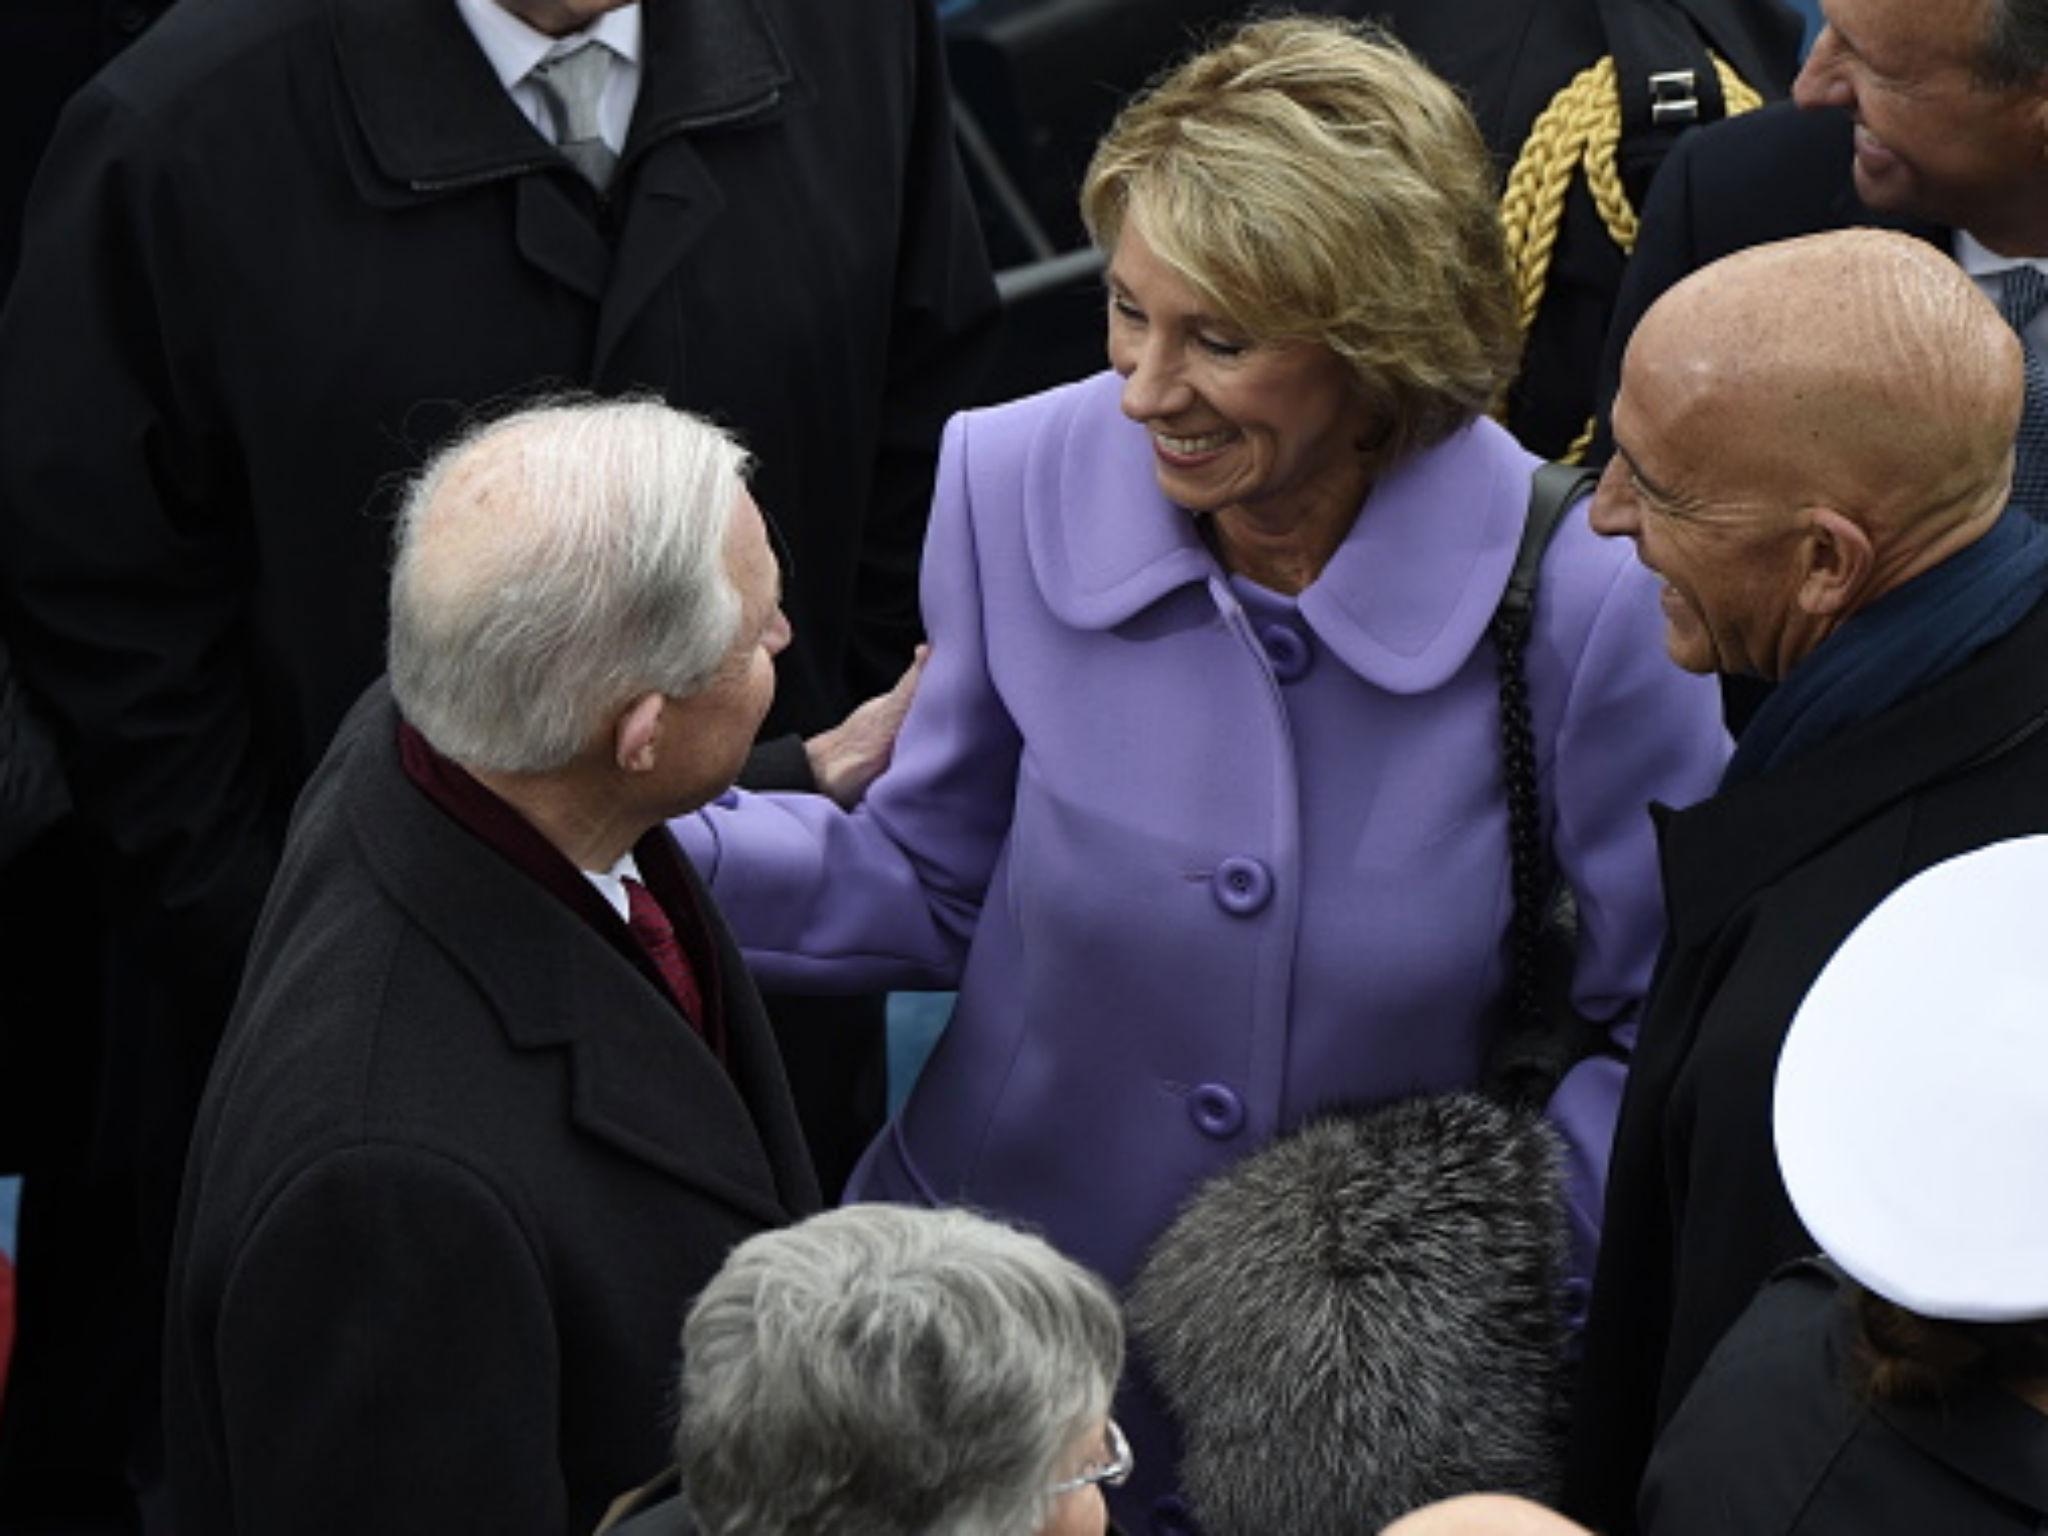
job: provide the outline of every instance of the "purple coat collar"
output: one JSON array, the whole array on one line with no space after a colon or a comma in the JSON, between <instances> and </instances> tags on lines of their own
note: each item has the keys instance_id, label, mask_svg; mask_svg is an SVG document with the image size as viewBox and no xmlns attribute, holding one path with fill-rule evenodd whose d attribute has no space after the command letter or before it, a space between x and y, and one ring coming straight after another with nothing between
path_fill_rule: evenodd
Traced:
<instances>
[{"instance_id":1,"label":"purple coat collar","mask_svg":"<svg viewBox=\"0 0 2048 1536\"><path fill-rule=\"evenodd\" d=\"M1358 677L1392 693L1414 694L1440 687L1464 665L1486 630L1514 561L1534 460L1497 424L1479 419L1441 445L1406 459L1375 486L1359 519L1323 574L1299 599L1299 614ZM1185 512L1164 498L1157 488L1147 433L1120 413L1116 375L1106 372L1064 389L1066 409L1043 416L1026 461L1025 534L1033 571L1048 606L1065 622L1083 629L1112 629L1184 585L1207 584L1225 592L1222 573ZM1088 513L1106 504L1123 510L1111 518Z\"/></svg>"}]
</instances>

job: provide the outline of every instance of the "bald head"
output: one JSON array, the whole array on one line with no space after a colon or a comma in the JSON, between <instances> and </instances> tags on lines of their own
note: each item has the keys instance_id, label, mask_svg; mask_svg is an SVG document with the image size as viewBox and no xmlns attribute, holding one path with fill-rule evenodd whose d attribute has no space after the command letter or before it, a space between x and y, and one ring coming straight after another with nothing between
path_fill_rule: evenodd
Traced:
<instances>
[{"instance_id":1,"label":"bald head","mask_svg":"<svg viewBox=\"0 0 2048 1536\"><path fill-rule=\"evenodd\" d=\"M647 689L681 697L699 689L725 659L740 621L740 600L727 570L726 535L743 494L744 452L720 429L654 401L614 401L545 406L491 423L439 454L422 473L401 508L392 590L389 661L393 694L402 713L441 753L475 770L544 774L567 764L622 702Z\"/></svg>"},{"instance_id":2,"label":"bald head","mask_svg":"<svg viewBox=\"0 0 2048 1536\"><path fill-rule=\"evenodd\" d=\"M1857 611L1976 541L1994 525L2009 496L2024 377L2018 339L1958 267L1922 241L1861 229L1752 248L1706 267L1669 291L1644 317L1629 344L1612 418L1616 456L1601 480L1590 515L1597 532L1632 538L1642 563L1662 578L1668 649L1687 670L1780 679Z\"/></svg>"},{"instance_id":3,"label":"bald head","mask_svg":"<svg viewBox=\"0 0 2048 1536\"><path fill-rule=\"evenodd\" d=\"M1836 508L1880 539L1925 537L2003 506L2023 392L2022 351L2010 328L1957 265L1925 242L1888 232L1856 229L1757 247L1715 262L1673 288L1644 316L1628 351L1630 381L1664 390L1671 430L1687 434L1720 461L1718 480L1734 494Z\"/></svg>"},{"instance_id":4,"label":"bald head","mask_svg":"<svg viewBox=\"0 0 2048 1536\"><path fill-rule=\"evenodd\" d=\"M1414 1512L1384 1528L1381 1536L1590 1536L1583 1528L1539 1505L1521 1498L1495 1494L1474 1494L1443 1501Z\"/></svg>"}]
</instances>

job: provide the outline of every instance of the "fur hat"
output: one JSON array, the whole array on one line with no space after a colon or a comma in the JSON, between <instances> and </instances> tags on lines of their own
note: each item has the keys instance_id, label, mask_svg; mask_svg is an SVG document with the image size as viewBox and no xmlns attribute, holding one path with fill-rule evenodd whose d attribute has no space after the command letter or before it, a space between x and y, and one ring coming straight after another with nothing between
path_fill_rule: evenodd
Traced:
<instances>
[{"instance_id":1,"label":"fur hat","mask_svg":"<svg viewBox=\"0 0 2048 1536\"><path fill-rule=\"evenodd\" d=\"M1128 1312L1134 1337L1182 1430L1181 1481L1205 1536L1314 1536L1374 1530L1408 1510L1453 1493L1486 1488L1544 1497L1555 1493L1563 1427L1563 1278L1566 1250L1558 1137L1540 1116L1462 1093L1318 1119L1270 1145L1202 1187L1153 1249L1136 1283Z\"/></svg>"}]
</instances>

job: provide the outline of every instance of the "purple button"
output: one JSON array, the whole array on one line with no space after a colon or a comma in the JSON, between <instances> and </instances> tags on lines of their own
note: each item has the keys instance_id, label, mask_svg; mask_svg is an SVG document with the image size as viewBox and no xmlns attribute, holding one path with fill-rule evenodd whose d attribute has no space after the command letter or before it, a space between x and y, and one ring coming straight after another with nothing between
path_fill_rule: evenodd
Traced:
<instances>
[{"instance_id":1,"label":"purple button","mask_svg":"<svg viewBox=\"0 0 2048 1536\"><path fill-rule=\"evenodd\" d=\"M1582 1332L1588 1319L1591 1286L1583 1277L1573 1276L1566 1279L1562 1288L1566 1315L1566 1328L1573 1333Z\"/></svg>"},{"instance_id":2,"label":"purple button","mask_svg":"<svg viewBox=\"0 0 2048 1536\"><path fill-rule=\"evenodd\" d=\"M1310 670L1314 653L1308 638L1292 626L1276 621L1261 626L1258 635L1276 678L1284 684L1296 682Z\"/></svg>"},{"instance_id":3,"label":"purple button","mask_svg":"<svg viewBox=\"0 0 2048 1536\"><path fill-rule=\"evenodd\" d=\"M728 788L715 797L712 803L720 809L730 810L736 808L740 802L740 795L736 789Z\"/></svg>"},{"instance_id":4,"label":"purple button","mask_svg":"<svg viewBox=\"0 0 2048 1536\"><path fill-rule=\"evenodd\" d=\"M1212 888L1216 901L1227 912L1236 917L1249 917L1264 909L1272 897L1273 883L1269 869L1257 859L1242 856L1224 859L1217 867L1212 878Z\"/></svg>"},{"instance_id":5,"label":"purple button","mask_svg":"<svg viewBox=\"0 0 2048 1536\"><path fill-rule=\"evenodd\" d=\"M1246 1116L1242 1100L1234 1090L1223 1084L1208 1083L1197 1086L1189 1095L1188 1106L1191 1118L1202 1133L1214 1139L1227 1139L1237 1134L1243 1127Z\"/></svg>"}]
</instances>

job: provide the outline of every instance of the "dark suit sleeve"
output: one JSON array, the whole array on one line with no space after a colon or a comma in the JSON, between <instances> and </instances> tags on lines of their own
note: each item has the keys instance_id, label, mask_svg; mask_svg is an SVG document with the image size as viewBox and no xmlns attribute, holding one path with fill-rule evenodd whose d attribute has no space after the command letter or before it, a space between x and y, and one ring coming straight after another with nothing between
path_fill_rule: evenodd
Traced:
<instances>
[{"instance_id":1,"label":"dark suit sleeve","mask_svg":"<svg viewBox=\"0 0 2048 1536\"><path fill-rule=\"evenodd\" d=\"M237 318L219 303L195 235L212 213L179 177L177 136L131 112L104 84L91 85L67 109L35 187L23 260L0 330L0 579L19 674L52 716L80 812L107 835L130 884L123 897L154 909L165 991L199 976L222 1014L275 857L280 819L251 721L246 605L254 574L237 461L210 387L212 344Z\"/></svg>"},{"instance_id":2,"label":"dark suit sleeve","mask_svg":"<svg viewBox=\"0 0 2048 1536\"><path fill-rule=\"evenodd\" d=\"M568 1516L558 1451L556 1332L538 1254L514 1213L477 1171L429 1150L376 1145L329 1153L298 1174L253 1223L227 1273L213 1343L227 1487L234 1491L236 1530L244 1536L353 1536L460 1531L562 1533Z\"/></svg>"},{"instance_id":3,"label":"dark suit sleeve","mask_svg":"<svg viewBox=\"0 0 2048 1536\"><path fill-rule=\"evenodd\" d=\"M979 226L954 145L950 97L939 32L930 0L905 0L916 21L904 70L911 101L888 370L888 392L864 527L846 679L847 697L861 701L894 685L919 639L918 570L935 471L939 435L947 417L968 402L996 341L997 302Z\"/></svg>"},{"instance_id":4,"label":"dark suit sleeve","mask_svg":"<svg viewBox=\"0 0 2048 1536\"><path fill-rule=\"evenodd\" d=\"M1602 463L1612 454L1611 413L1627 344L1642 316L1663 293L1692 272L1702 261L1695 233L1692 164L1701 135L1696 132L1682 136L1660 168L1644 201L1636 247L1627 264L1612 314L1602 356L1596 403L1598 429L1587 462Z\"/></svg>"}]
</instances>

